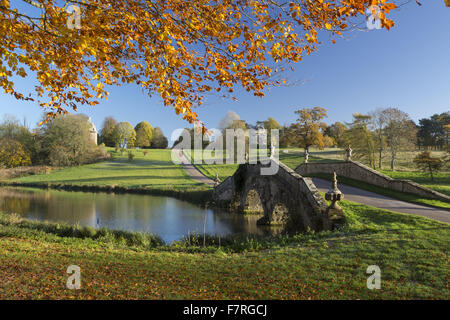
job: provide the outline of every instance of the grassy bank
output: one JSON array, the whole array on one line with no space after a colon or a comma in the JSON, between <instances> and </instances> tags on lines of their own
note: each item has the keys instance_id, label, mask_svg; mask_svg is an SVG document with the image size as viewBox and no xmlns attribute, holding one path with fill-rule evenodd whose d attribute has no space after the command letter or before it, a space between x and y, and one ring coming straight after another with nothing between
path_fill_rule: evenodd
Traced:
<instances>
[{"instance_id":1,"label":"grassy bank","mask_svg":"<svg viewBox=\"0 0 450 320\"><path fill-rule=\"evenodd\" d=\"M179 242L169 246L162 243L154 236L104 230L77 229L69 226L46 224L21 220L14 216L0 215L0 245L2 252L0 256L0 299L21 298L79 299L86 298L109 299L127 298L134 299L205 299L346 299L384 299L436 298L447 299L450 295L448 284L450 276L448 250L450 243L450 232L449 225L423 218L394 213L345 201L341 203L347 214L348 225L341 231L312 233L288 237L280 236L273 239L252 238L242 239L233 238L223 239L220 248L215 237L209 237L205 248L193 239ZM67 267L73 264L80 266L82 275L82 290L72 291L65 288ZM374 264L381 268L381 290L370 290L366 288L367 266Z\"/></svg>"},{"instance_id":2,"label":"grassy bank","mask_svg":"<svg viewBox=\"0 0 450 320\"><path fill-rule=\"evenodd\" d=\"M130 193L148 194L175 197L196 203L203 204L208 201L211 193L211 188L195 181L189 177L181 166L172 163L170 150L153 150L147 150L144 156L144 150L132 150L135 158L129 162L127 153L122 154L110 150L112 156L111 160L98 163L56 170L46 174L37 174L9 180L3 183L29 187L52 188L71 191Z\"/></svg>"},{"instance_id":3,"label":"grassy bank","mask_svg":"<svg viewBox=\"0 0 450 320\"><path fill-rule=\"evenodd\" d=\"M431 181L430 177L422 172L414 171L393 171L383 170L382 173L387 175L395 179L404 179L411 180L422 185L426 187L447 195L450 196L450 172L440 172L434 175L434 181Z\"/></svg>"},{"instance_id":4,"label":"grassy bank","mask_svg":"<svg viewBox=\"0 0 450 320\"><path fill-rule=\"evenodd\" d=\"M171 160L171 151L165 149L161 150L153 149L148 151L147 155L144 155L143 150L132 150L135 156L134 160L129 161L126 151L124 154L112 152L112 159L108 161L87 165L62 169L46 174L32 175L12 180L16 182L29 183L37 183L91 185L101 186L102 185L115 185L123 187L163 187L170 185L178 189L185 189L194 187L201 184L189 178L181 166L173 164Z\"/></svg>"}]
</instances>

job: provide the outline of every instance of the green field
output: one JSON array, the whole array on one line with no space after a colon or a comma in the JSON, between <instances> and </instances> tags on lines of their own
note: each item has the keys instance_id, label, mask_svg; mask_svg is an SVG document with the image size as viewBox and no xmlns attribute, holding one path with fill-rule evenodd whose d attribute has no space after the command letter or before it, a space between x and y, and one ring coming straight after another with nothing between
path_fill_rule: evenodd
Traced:
<instances>
[{"instance_id":1,"label":"green field","mask_svg":"<svg viewBox=\"0 0 450 320\"><path fill-rule=\"evenodd\" d=\"M115 238L108 232L98 235L96 231L80 232L77 239L65 231L70 227L47 225L26 221L0 214L0 246L2 250L0 257L0 299L240 299L448 299L450 295L449 283L450 269L448 250L450 243L450 225L419 217L399 214L344 201L342 205L347 214L348 224L343 231L313 233L287 237L279 236L271 241L253 238L223 242L220 248L209 240L206 247L184 241L170 246L140 241L142 234L134 236L126 233ZM74 264L81 267L82 289L77 291L65 289L67 267ZM366 270L369 265L378 265L381 269L381 290L370 290L366 288Z\"/></svg>"},{"instance_id":2,"label":"green field","mask_svg":"<svg viewBox=\"0 0 450 320\"><path fill-rule=\"evenodd\" d=\"M395 165L395 170L402 171L413 171L416 169L413 160L422 150L416 150L412 151L399 151L396 156ZM341 161L345 159L345 150L338 148L325 148L321 150L316 148L312 148L310 154L310 155L324 159L329 160L339 160ZM386 150L382 152L382 166L381 171L386 170L390 170L390 166L391 154ZM431 151L431 156L441 158L445 156L446 152L444 151ZM375 158L376 166L376 170L380 170L379 165L379 155L376 151ZM366 165L370 167L369 163L365 162L364 160L360 160L354 157L353 160L361 162ZM302 153L304 149L296 148L289 148L291 150Z\"/></svg>"},{"instance_id":3,"label":"green field","mask_svg":"<svg viewBox=\"0 0 450 320\"><path fill-rule=\"evenodd\" d=\"M235 164L226 164L224 160L224 164L206 164L204 163L195 165L202 173L212 179L216 179L216 174L218 174L220 180L223 181L228 177L234 174L239 165ZM304 152L302 149L294 148L280 150L279 156L280 160L290 168L295 169L299 165L304 162ZM337 151L334 149L321 151L312 149L314 150L310 152L309 162L319 162L330 161L330 160L322 157L316 156L319 155L324 156L328 154L332 154L334 155ZM333 159L333 161L340 161L342 160L337 160ZM188 155L189 157L189 152L186 152Z\"/></svg>"},{"instance_id":4,"label":"green field","mask_svg":"<svg viewBox=\"0 0 450 320\"><path fill-rule=\"evenodd\" d=\"M447 195L450 196L450 172L440 172L434 175L434 181L431 181L430 177L422 172L414 171L383 171L381 172L395 179L406 179L411 180L424 186Z\"/></svg>"},{"instance_id":5,"label":"green field","mask_svg":"<svg viewBox=\"0 0 450 320\"><path fill-rule=\"evenodd\" d=\"M172 164L170 150L160 150L152 149L147 151L148 153L145 157L142 150L133 150L135 156L134 160L129 161L127 152L122 155L111 150L112 155L112 159L108 161L76 167L67 168L55 171L48 174L28 176L13 180L18 182L29 183L73 184L82 185L114 185L130 187L154 187L163 189L168 187L179 189L191 189L202 185L189 177L181 166Z\"/></svg>"}]
</instances>

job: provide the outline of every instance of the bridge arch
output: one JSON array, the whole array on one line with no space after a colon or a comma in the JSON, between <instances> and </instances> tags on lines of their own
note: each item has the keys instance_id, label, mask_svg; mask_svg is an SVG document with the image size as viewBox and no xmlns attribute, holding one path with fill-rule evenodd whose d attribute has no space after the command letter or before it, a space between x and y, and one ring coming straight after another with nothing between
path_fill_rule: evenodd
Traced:
<instances>
[{"instance_id":1,"label":"bridge arch","mask_svg":"<svg viewBox=\"0 0 450 320\"><path fill-rule=\"evenodd\" d=\"M327 205L310 179L301 176L283 164L278 162L279 170L273 175L261 175L262 164L241 164L233 176L228 178L214 189L213 197L216 204L232 211L243 212L251 207L262 209L264 216L258 220L258 224L275 225L282 225L288 230L304 231L308 229L313 230L319 230L323 229Z\"/></svg>"},{"instance_id":2,"label":"bridge arch","mask_svg":"<svg viewBox=\"0 0 450 320\"><path fill-rule=\"evenodd\" d=\"M261 198L258 192L255 188L252 188L246 193L244 199L243 197L244 202L244 206L243 210L246 212L253 213L262 213L264 212L264 208L262 204Z\"/></svg>"}]
</instances>

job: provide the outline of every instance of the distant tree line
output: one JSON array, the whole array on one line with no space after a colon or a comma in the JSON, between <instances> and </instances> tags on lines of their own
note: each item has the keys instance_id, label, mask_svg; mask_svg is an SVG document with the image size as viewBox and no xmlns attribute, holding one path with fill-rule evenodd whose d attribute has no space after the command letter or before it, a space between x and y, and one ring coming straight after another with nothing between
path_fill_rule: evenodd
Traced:
<instances>
[{"instance_id":1,"label":"distant tree line","mask_svg":"<svg viewBox=\"0 0 450 320\"><path fill-rule=\"evenodd\" d=\"M167 148L169 142L159 127L154 128L146 121L140 122L134 128L127 122L116 122L115 118L109 117L104 120L103 127L98 137L101 145L97 145L97 133L95 127L87 116L69 114L65 116L59 116L31 130L26 123L21 123L16 117L6 114L0 124L0 168L10 168L34 165L47 165L59 167L74 166L94 162L109 156L106 147L115 147L123 149L140 148Z\"/></svg>"},{"instance_id":2,"label":"distant tree line","mask_svg":"<svg viewBox=\"0 0 450 320\"><path fill-rule=\"evenodd\" d=\"M431 172L449 164L450 140L450 112L435 114L428 118L420 119L417 125L407 113L397 108L377 109L366 114L354 113L351 123L336 122L328 126L324 121L327 116L327 110L320 107L300 109L294 112L297 116L296 121L289 125L280 125L272 116L263 121L257 121L255 125L250 124L241 119L235 112L229 111L220 122L220 131L225 138L225 129L259 130L265 129L268 134L268 146L272 140L269 133L273 129L279 129L279 148L298 147L308 150L313 146L320 148L331 147L346 148L350 145L353 150L353 158L366 163L375 168L380 168L386 152L390 155L390 167L394 171L399 152L411 150L447 150L447 155L438 161L428 153L424 153L415 160L416 165ZM45 164L56 166L70 166L93 162L108 155L105 146L123 150L136 148L147 149L164 149L168 147L168 140L158 126L154 128L146 121L139 122L134 128L129 122L118 122L112 117L106 117L99 135L100 147L93 143L92 134L92 124L87 116L81 115L60 116L31 131L26 124L21 124L14 116L6 115L0 125L0 167L12 167ZM211 142L206 138L202 144L203 149ZM184 129L190 131L193 140L193 129ZM228 144L224 138L224 147ZM181 138L173 144L180 143ZM194 141L190 145L194 147Z\"/></svg>"},{"instance_id":3,"label":"distant tree line","mask_svg":"<svg viewBox=\"0 0 450 320\"><path fill-rule=\"evenodd\" d=\"M38 165L65 166L71 166L94 162L107 156L106 148L97 145L93 136L93 126L88 117L84 115L76 115L58 116L52 121L46 123L36 129L30 130L25 123L21 124L15 116L6 115L0 125L0 167L12 168L21 166Z\"/></svg>"},{"instance_id":4,"label":"distant tree line","mask_svg":"<svg viewBox=\"0 0 450 320\"><path fill-rule=\"evenodd\" d=\"M113 147L123 149L131 149L135 148L148 149L164 149L168 147L168 140L164 135L161 129L158 127L153 128L146 120L139 123L133 128L129 122L118 122L112 117L108 117L104 120L100 135L100 142L105 144L108 147Z\"/></svg>"},{"instance_id":5,"label":"distant tree line","mask_svg":"<svg viewBox=\"0 0 450 320\"><path fill-rule=\"evenodd\" d=\"M349 123L336 122L330 125L324 124L323 119L327 117L326 109L317 107L298 110L294 112L299 116L296 123L281 128L280 141L280 147L301 147L307 150L312 145L320 148L336 146L343 148L352 147L354 158L367 163L374 168L381 168L384 151L390 155L390 167L393 171L400 151L417 150L449 150L450 140L450 113L435 114L429 118L420 119L418 126L407 113L397 108L381 108L366 114L357 113L353 114L353 120Z\"/></svg>"},{"instance_id":6,"label":"distant tree line","mask_svg":"<svg viewBox=\"0 0 450 320\"><path fill-rule=\"evenodd\" d=\"M244 130L253 129L265 129L269 136L267 140L269 145L272 140L270 136L270 129L279 129L279 148L294 147L303 148L308 151L313 146L321 149L327 147L335 147L346 148L351 145L354 159L368 164L372 167L381 169L384 155L388 152L391 170L395 169L398 156L400 151L423 150L449 150L450 142L450 113L435 114L429 118L420 119L418 126L407 113L397 108L380 108L366 114L355 113L350 123L337 122L327 125L324 121L327 117L327 110L319 107L300 109L294 112L297 116L295 123L281 126L274 118L270 117L264 121L257 121L255 125L250 124L241 119L235 112L229 111L221 120L219 126L222 132L224 149L226 145L225 129L240 129ZM442 160L445 165L450 157L448 153ZM203 143L203 148L210 143L207 138ZM174 146L182 141L182 137L174 142ZM193 129L184 129L191 132L193 137ZM194 148L193 140L190 147ZM422 158L428 158L425 154Z\"/></svg>"},{"instance_id":7,"label":"distant tree line","mask_svg":"<svg viewBox=\"0 0 450 320\"><path fill-rule=\"evenodd\" d=\"M419 147L424 149L445 150L449 148L450 142L450 112L447 112L439 114L435 114L429 118L420 119L418 128L417 141Z\"/></svg>"}]
</instances>

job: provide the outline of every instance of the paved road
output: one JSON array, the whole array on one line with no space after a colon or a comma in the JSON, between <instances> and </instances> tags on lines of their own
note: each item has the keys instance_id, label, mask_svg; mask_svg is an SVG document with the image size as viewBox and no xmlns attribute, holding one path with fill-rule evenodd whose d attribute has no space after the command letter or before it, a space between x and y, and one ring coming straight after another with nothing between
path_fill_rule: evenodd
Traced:
<instances>
[{"instance_id":1,"label":"paved road","mask_svg":"<svg viewBox=\"0 0 450 320\"><path fill-rule=\"evenodd\" d=\"M193 179L199 182L204 183L208 185L213 186L215 185L215 181L209 178L204 175L193 165L191 163L184 154L178 154L178 158L180 159L181 163L182 166L188 175Z\"/></svg>"},{"instance_id":2,"label":"paved road","mask_svg":"<svg viewBox=\"0 0 450 320\"><path fill-rule=\"evenodd\" d=\"M345 199L383 209L409 214L422 216L443 222L450 223L450 211L446 211L445 209L439 209L415 204L394 199L381 195L364 190L349 186L340 184L338 182L338 187L344 195ZM329 181L317 178L312 178L313 182L320 191L325 192L329 190L331 186L331 182Z\"/></svg>"}]
</instances>

